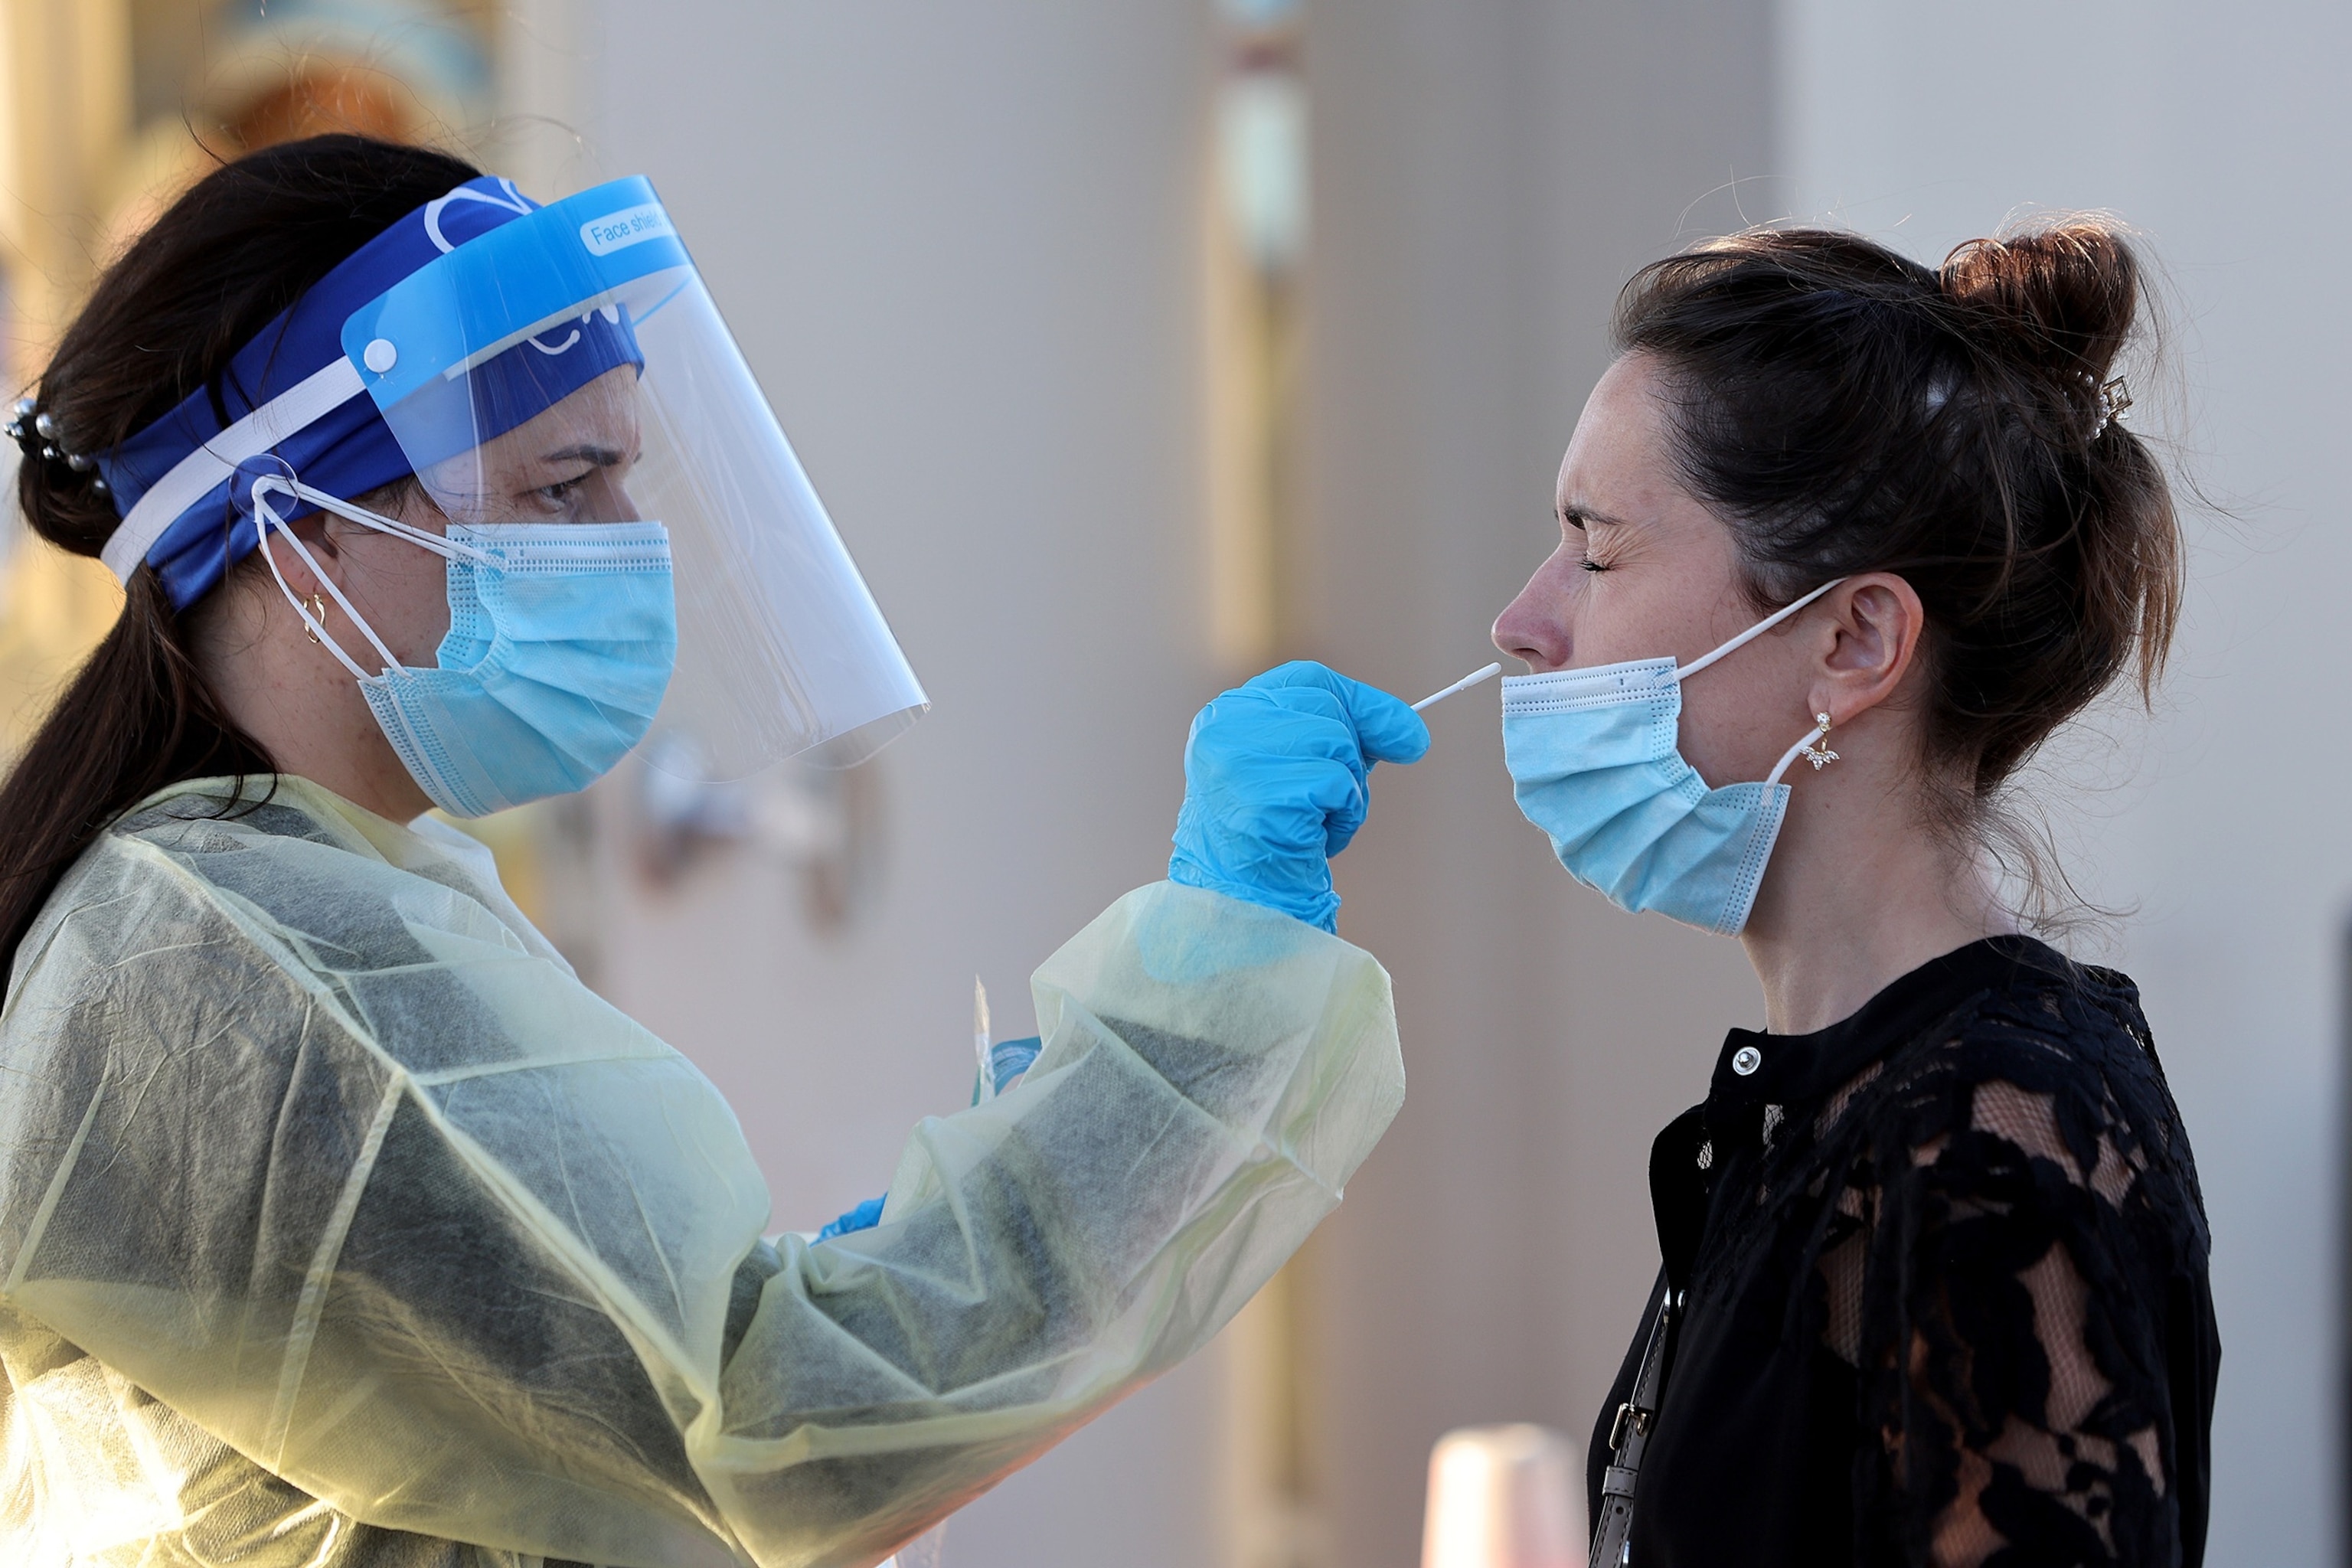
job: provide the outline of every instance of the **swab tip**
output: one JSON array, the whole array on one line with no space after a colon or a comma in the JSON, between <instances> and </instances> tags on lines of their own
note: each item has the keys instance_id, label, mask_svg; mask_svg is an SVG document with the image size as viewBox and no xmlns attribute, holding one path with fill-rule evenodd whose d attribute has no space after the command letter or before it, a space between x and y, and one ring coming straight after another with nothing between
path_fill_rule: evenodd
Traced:
<instances>
[{"instance_id":1,"label":"swab tip","mask_svg":"<svg viewBox=\"0 0 2352 1568\"><path fill-rule=\"evenodd\" d=\"M1488 664L1436 692L1411 705L1412 710L1417 712L1498 674L1503 667L1499 660Z\"/></svg>"}]
</instances>

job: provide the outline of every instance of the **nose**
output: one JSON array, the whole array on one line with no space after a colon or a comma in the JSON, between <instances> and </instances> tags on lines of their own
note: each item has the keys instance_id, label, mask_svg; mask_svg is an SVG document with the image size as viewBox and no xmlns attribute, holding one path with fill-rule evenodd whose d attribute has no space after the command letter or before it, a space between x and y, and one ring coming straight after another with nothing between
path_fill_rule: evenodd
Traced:
<instances>
[{"instance_id":1,"label":"nose","mask_svg":"<svg viewBox=\"0 0 2352 1568\"><path fill-rule=\"evenodd\" d=\"M1492 641L1500 652L1527 663L1534 672L1541 673L1566 668L1572 654L1567 616L1573 564L1565 563L1565 549L1555 552L1535 574L1493 624Z\"/></svg>"},{"instance_id":2,"label":"nose","mask_svg":"<svg viewBox=\"0 0 2352 1568\"><path fill-rule=\"evenodd\" d=\"M642 516L624 483L620 471L606 468L595 475L589 505L585 508L586 521L613 523L642 521Z\"/></svg>"}]
</instances>

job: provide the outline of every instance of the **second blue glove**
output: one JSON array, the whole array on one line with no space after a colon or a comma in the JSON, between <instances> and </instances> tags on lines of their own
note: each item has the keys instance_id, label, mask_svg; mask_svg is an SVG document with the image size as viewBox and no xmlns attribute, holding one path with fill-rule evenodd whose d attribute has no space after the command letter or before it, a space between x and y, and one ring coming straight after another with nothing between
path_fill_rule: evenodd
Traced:
<instances>
[{"instance_id":1,"label":"second blue glove","mask_svg":"<svg viewBox=\"0 0 2352 1568\"><path fill-rule=\"evenodd\" d=\"M1273 908L1329 931L1334 930L1339 900L1332 889L1328 858L1344 849L1366 817L1368 773L1376 762L1412 763L1428 750L1428 729L1405 702L1316 663L1300 661L1280 666L1215 699L1194 719L1185 753L1187 792L1174 835L1170 879Z\"/></svg>"}]
</instances>

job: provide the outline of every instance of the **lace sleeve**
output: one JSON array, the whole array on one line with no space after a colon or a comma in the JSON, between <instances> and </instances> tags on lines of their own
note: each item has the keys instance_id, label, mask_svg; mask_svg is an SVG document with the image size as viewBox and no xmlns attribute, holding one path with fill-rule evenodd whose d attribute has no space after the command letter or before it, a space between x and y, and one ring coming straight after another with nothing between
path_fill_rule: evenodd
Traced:
<instances>
[{"instance_id":1,"label":"lace sleeve","mask_svg":"<svg viewBox=\"0 0 2352 1568\"><path fill-rule=\"evenodd\" d=\"M2170 1472L2174 1426L2165 1317L2180 1205L2167 1199L2168 1119L2145 1133L2077 1055L2026 1041L2027 1049L1997 1058L2002 1077L1961 1072L1953 1060L1893 1096L1897 1113L1871 1162L1877 1181L1846 1194L1843 1232L1821 1257L1834 1299L1860 1275L1859 1301L1843 1327L1861 1374L1864 1424L1883 1438L1858 1478L1870 1561L1950 1568L2036 1564L2172 1564L2181 1561L2181 1519Z\"/></svg>"}]
</instances>

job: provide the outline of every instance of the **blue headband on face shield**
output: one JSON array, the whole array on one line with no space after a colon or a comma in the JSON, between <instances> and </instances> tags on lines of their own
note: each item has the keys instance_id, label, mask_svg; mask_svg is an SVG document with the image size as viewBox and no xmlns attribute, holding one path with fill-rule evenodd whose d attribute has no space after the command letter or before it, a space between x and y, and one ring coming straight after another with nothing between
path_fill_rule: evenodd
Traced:
<instances>
[{"instance_id":1,"label":"blue headband on face shield","mask_svg":"<svg viewBox=\"0 0 2352 1568\"><path fill-rule=\"evenodd\" d=\"M610 371L627 364L642 374L645 359L632 321L621 306L607 303L531 335L457 377L432 376L399 405L400 437L411 464L426 468L474 448L523 424Z\"/></svg>"},{"instance_id":2,"label":"blue headband on face shield","mask_svg":"<svg viewBox=\"0 0 2352 1568\"><path fill-rule=\"evenodd\" d=\"M405 216L333 269L236 354L221 375L98 461L123 521L102 552L105 563L125 583L142 562L154 567L174 610L185 608L209 591L257 542L251 526L239 527L229 489L238 465L267 452L282 460L310 488L352 498L412 474L414 463L363 387L362 370L346 357L343 327L356 312L442 256L538 208L506 179L474 179ZM448 381L449 455L505 432L623 363L643 369L644 358L626 316L605 309L541 331ZM288 521L315 509L290 510Z\"/></svg>"}]
</instances>

